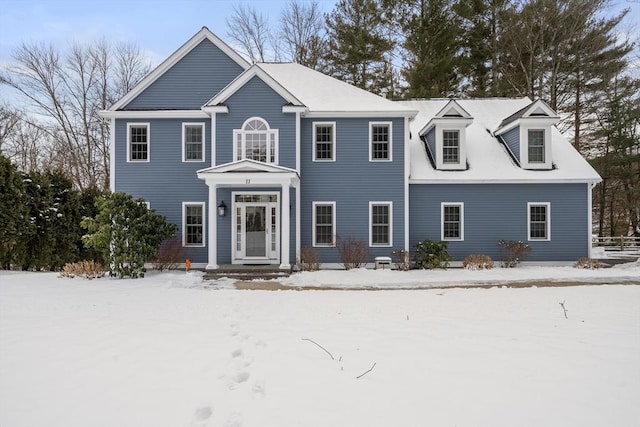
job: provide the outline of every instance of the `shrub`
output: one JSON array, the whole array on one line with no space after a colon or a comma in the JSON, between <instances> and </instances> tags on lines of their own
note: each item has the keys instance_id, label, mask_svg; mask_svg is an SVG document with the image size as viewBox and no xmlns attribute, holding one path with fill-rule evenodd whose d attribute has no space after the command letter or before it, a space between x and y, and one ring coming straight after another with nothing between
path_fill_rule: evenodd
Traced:
<instances>
[{"instance_id":1,"label":"shrub","mask_svg":"<svg viewBox=\"0 0 640 427\"><path fill-rule=\"evenodd\" d=\"M319 270L320 266L320 257L319 253L317 249L313 247L303 247L301 249L298 264L299 269L303 271L315 271Z\"/></svg>"},{"instance_id":2,"label":"shrub","mask_svg":"<svg viewBox=\"0 0 640 427\"><path fill-rule=\"evenodd\" d=\"M177 236L170 239L164 240L161 244L158 250L157 255L153 262L154 268L161 271L166 270L173 270L177 269L180 263L186 261L186 255L180 237Z\"/></svg>"},{"instance_id":3,"label":"shrub","mask_svg":"<svg viewBox=\"0 0 640 427\"><path fill-rule=\"evenodd\" d=\"M342 263L346 270L363 267L366 263L367 259L371 257L371 254L366 243L364 241L356 240L349 238L345 240L338 237L336 246Z\"/></svg>"},{"instance_id":4,"label":"shrub","mask_svg":"<svg viewBox=\"0 0 640 427\"><path fill-rule=\"evenodd\" d=\"M464 259L462 264L465 269L474 270L490 269L494 267L494 263L490 256L482 254L471 254Z\"/></svg>"},{"instance_id":5,"label":"shrub","mask_svg":"<svg viewBox=\"0 0 640 427\"><path fill-rule=\"evenodd\" d=\"M499 253L502 267L512 268L518 265L531 251L531 247L527 244L521 241L511 241L499 240L497 243Z\"/></svg>"},{"instance_id":6,"label":"shrub","mask_svg":"<svg viewBox=\"0 0 640 427\"><path fill-rule=\"evenodd\" d=\"M605 265L597 260L584 257L579 259L578 259L576 263L574 265L575 268L592 269L597 269L605 267Z\"/></svg>"},{"instance_id":7,"label":"shrub","mask_svg":"<svg viewBox=\"0 0 640 427\"><path fill-rule=\"evenodd\" d=\"M412 266L411 253L408 251L402 249L400 250L393 251L393 258L397 269L402 271L406 271L410 270Z\"/></svg>"},{"instance_id":8,"label":"shrub","mask_svg":"<svg viewBox=\"0 0 640 427\"><path fill-rule=\"evenodd\" d=\"M123 193L110 193L98 199L97 203L99 212L95 218L88 218L82 221L83 227L88 228L89 234L83 237L84 244L99 251L108 265L109 275L121 278L128 277L133 278L144 277L144 263L155 257L162 241L173 236L178 228L174 225L167 223L165 218L148 209L146 205L142 199L134 200L130 195Z\"/></svg>"},{"instance_id":9,"label":"shrub","mask_svg":"<svg viewBox=\"0 0 640 427\"><path fill-rule=\"evenodd\" d=\"M415 245L416 250L415 261L416 268L423 269L447 268L452 258L447 250L448 242L444 241L437 241L423 240Z\"/></svg>"},{"instance_id":10,"label":"shrub","mask_svg":"<svg viewBox=\"0 0 640 427\"><path fill-rule=\"evenodd\" d=\"M60 277L64 277L73 278L77 276L84 277L88 279L100 278L105 275L105 269L103 265L91 260L89 261L82 261L74 263L68 263L64 265L60 272Z\"/></svg>"}]
</instances>

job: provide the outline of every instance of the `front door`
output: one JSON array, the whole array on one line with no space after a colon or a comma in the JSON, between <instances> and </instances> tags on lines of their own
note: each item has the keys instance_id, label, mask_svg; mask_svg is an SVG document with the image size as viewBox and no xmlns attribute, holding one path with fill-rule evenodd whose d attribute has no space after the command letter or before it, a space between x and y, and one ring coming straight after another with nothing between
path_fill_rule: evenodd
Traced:
<instances>
[{"instance_id":1,"label":"front door","mask_svg":"<svg viewBox=\"0 0 640 427\"><path fill-rule=\"evenodd\" d=\"M277 193L252 193L250 194L234 194L233 255L233 263L279 263L279 234L278 230L279 216Z\"/></svg>"}]
</instances>

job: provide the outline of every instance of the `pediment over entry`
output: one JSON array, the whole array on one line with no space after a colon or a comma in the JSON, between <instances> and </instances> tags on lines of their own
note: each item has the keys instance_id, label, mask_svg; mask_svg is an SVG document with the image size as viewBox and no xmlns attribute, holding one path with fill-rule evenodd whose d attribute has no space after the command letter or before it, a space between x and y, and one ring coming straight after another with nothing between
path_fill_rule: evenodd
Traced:
<instances>
[{"instance_id":1,"label":"pediment over entry","mask_svg":"<svg viewBox=\"0 0 640 427\"><path fill-rule=\"evenodd\" d=\"M269 164L249 159L245 159L228 163L200 170L197 172L199 177L203 174L231 173L238 172L252 172L281 173L293 173L297 175L297 172L293 169L288 168L281 166Z\"/></svg>"}]
</instances>

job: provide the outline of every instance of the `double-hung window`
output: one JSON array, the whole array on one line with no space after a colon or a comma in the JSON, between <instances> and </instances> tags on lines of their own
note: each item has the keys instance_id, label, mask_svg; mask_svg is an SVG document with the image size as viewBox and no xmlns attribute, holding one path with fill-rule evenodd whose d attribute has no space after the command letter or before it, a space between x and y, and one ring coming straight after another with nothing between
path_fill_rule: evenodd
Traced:
<instances>
[{"instance_id":1,"label":"double-hung window","mask_svg":"<svg viewBox=\"0 0 640 427\"><path fill-rule=\"evenodd\" d=\"M313 161L335 161L336 147L335 134L336 136L336 126L334 122L313 122Z\"/></svg>"},{"instance_id":2,"label":"double-hung window","mask_svg":"<svg viewBox=\"0 0 640 427\"><path fill-rule=\"evenodd\" d=\"M204 137L205 127L204 123L183 123L182 132L183 162L204 162Z\"/></svg>"},{"instance_id":3,"label":"double-hung window","mask_svg":"<svg viewBox=\"0 0 640 427\"><path fill-rule=\"evenodd\" d=\"M547 202L543 203L528 203L527 207L528 211L528 240L539 240L546 241L550 240L550 203Z\"/></svg>"},{"instance_id":4,"label":"double-hung window","mask_svg":"<svg viewBox=\"0 0 640 427\"><path fill-rule=\"evenodd\" d=\"M335 237L336 217L335 202L313 202L313 246L326 246L328 247L335 246Z\"/></svg>"},{"instance_id":5,"label":"double-hung window","mask_svg":"<svg viewBox=\"0 0 640 427\"><path fill-rule=\"evenodd\" d=\"M370 143L369 145L370 149L370 161L388 161L392 160L392 126L391 122L372 122L369 129Z\"/></svg>"},{"instance_id":6,"label":"double-hung window","mask_svg":"<svg viewBox=\"0 0 640 427\"><path fill-rule=\"evenodd\" d=\"M128 158L129 162L149 162L149 123L129 123L127 127L127 138L128 142L127 146Z\"/></svg>"},{"instance_id":7,"label":"double-hung window","mask_svg":"<svg viewBox=\"0 0 640 427\"><path fill-rule=\"evenodd\" d=\"M205 224L204 220L205 210L205 202L183 202L183 225L182 229L183 239L183 246L187 246L200 247L204 246Z\"/></svg>"},{"instance_id":8,"label":"double-hung window","mask_svg":"<svg viewBox=\"0 0 640 427\"><path fill-rule=\"evenodd\" d=\"M459 130L443 130L443 163L448 164L460 164L460 134Z\"/></svg>"},{"instance_id":9,"label":"double-hung window","mask_svg":"<svg viewBox=\"0 0 640 427\"><path fill-rule=\"evenodd\" d=\"M545 163L545 131L542 129L528 129L528 163Z\"/></svg>"},{"instance_id":10,"label":"double-hung window","mask_svg":"<svg viewBox=\"0 0 640 427\"><path fill-rule=\"evenodd\" d=\"M460 241L464 240L464 203L441 203L441 240L446 241Z\"/></svg>"},{"instance_id":11,"label":"double-hung window","mask_svg":"<svg viewBox=\"0 0 640 427\"><path fill-rule=\"evenodd\" d=\"M267 163L278 163L278 129L271 129L266 121L258 117L254 117L247 120L243 125L241 129L234 130L234 160L250 159Z\"/></svg>"},{"instance_id":12,"label":"double-hung window","mask_svg":"<svg viewBox=\"0 0 640 427\"><path fill-rule=\"evenodd\" d=\"M369 246L392 246L392 202L369 202Z\"/></svg>"}]
</instances>

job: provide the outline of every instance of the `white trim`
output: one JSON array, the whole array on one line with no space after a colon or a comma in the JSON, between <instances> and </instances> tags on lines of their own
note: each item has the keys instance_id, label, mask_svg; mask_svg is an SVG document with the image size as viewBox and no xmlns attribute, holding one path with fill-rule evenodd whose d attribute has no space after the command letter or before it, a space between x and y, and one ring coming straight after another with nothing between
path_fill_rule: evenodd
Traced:
<instances>
[{"instance_id":1,"label":"white trim","mask_svg":"<svg viewBox=\"0 0 640 427\"><path fill-rule=\"evenodd\" d=\"M409 229L410 225L409 215L410 209L409 184L410 178L410 143L410 121L408 117L404 119L404 198L404 241L404 251L410 251L410 233Z\"/></svg>"},{"instance_id":2,"label":"white trim","mask_svg":"<svg viewBox=\"0 0 640 427\"><path fill-rule=\"evenodd\" d=\"M207 27L203 28L179 48L149 74L122 98L113 105L109 110L115 111L124 107L139 95L161 76L178 62L204 40L207 39L241 67L246 70L250 65L245 59L223 41L210 31Z\"/></svg>"},{"instance_id":3,"label":"white trim","mask_svg":"<svg viewBox=\"0 0 640 427\"><path fill-rule=\"evenodd\" d=\"M182 247L206 247L206 217L206 202L188 202L182 201ZM202 244L188 244L186 241L186 206L202 206Z\"/></svg>"},{"instance_id":4,"label":"white trim","mask_svg":"<svg viewBox=\"0 0 640 427\"><path fill-rule=\"evenodd\" d=\"M215 106L205 106L201 107L201 110L206 113L209 114L224 113L228 113L229 111L227 106L223 105L217 105Z\"/></svg>"},{"instance_id":5,"label":"white trim","mask_svg":"<svg viewBox=\"0 0 640 427\"><path fill-rule=\"evenodd\" d=\"M301 226L300 222L301 216L300 208L301 204L300 197L300 187L299 183L294 184L296 199L296 208L295 219L296 223L295 232L295 249L296 259L298 259L300 255L301 247Z\"/></svg>"},{"instance_id":6,"label":"white trim","mask_svg":"<svg viewBox=\"0 0 640 427\"><path fill-rule=\"evenodd\" d=\"M201 163L205 162L206 156L206 135L205 133L206 127L204 122L182 122L182 162L187 163ZM202 155L201 159L197 160L190 160L186 159L186 136L185 131L187 126L191 126L196 127L196 126L201 127L202 133L201 131L202 139L201 143L202 149Z\"/></svg>"},{"instance_id":7,"label":"white trim","mask_svg":"<svg viewBox=\"0 0 640 427\"><path fill-rule=\"evenodd\" d=\"M369 213L368 217L369 227L369 247L393 247L393 201L369 201ZM389 212L389 244L373 244L372 240L373 236L372 210L373 206L380 206L384 205L388 206Z\"/></svg>"},{"instance_id":8,"label":"white trim","mask_svg":"<svg viewBox=\"0 0 640 427\"><path fill-rule=\"evenodd\" d=\"M592 214L593 216L592 207L592 196L593 189L596 184L592 183L591 185L587 185L588 210L587 236L588 246L588 258L592 258L592 237L593 219Z\"/></svg>"},{"instance_id":9,"label":"white trim","mask_svg":"<svg viewBox=\"0 0 640 427\"><path fill-rule=\"evenodd\" d=\"M335 121L313 121L312 124L312 162L335 162L337 150L336 149L336 138L337 132L336 128L337 126ZM317 144L316 137L317 136L316 131L316 127L327 127L331 125L332 131L332 159L316 159L316 145Z\"/></svg>"},{"instance_id":10,"label":"white trim","mask_svg":"<svg viewBox=\"0 0 640 427\"><path fill-rule=\"evenodd\" d=\"M600 180L570 179L552 179L548 180L540 179L497 179L493 180L489 179L477 179L479 180L461 179L457 180L453 179L431 178L426 179L410 178L408 183L411 185L434 184L545 184L578 183L587 183L596 184L602 181Z\"/></svg>"},{"instance_id":11,"label":"white trim","mask_svg":"<svg viewBox=\"0 0 640 427\"><path fill-rule=\"evenodd\" d=\"M441 237L441 241L464 241L464 202L441 202L441 215L440 219ZM458 238L444 237L444 211L445 207L453 207L456 206L460 208L460 237Z\"/></svg>"},{"instance_id":12,"label":"white trim","mask_svg":"<svg viewBox=\"0 0 640 427\"><path fill-rule=\"evenodd\" d=\"M312 247L336 247L336 201L312 201ZM316 241L316 227L317 223L316 208L318 206L332 206L332 244L318 244Z\"/></svg>"},{"instance_id":13,"label":"white trim","mask_svg":"<svg viewBox=\"0 0 640 427\"><path fill-rule=\"evenodd\" d=\"M115 133L115 118L111 118L109 121L109 144L110 150L109 163L110 161L109 170L110 175L109 184L111 192L116 192L116 156Z\"/></svg>"},{"instance_id":14,"label":"white trim","mask_svg":"<svg viewBox=\"0 0 640 427\"><path fill-rule=\"evenodd\" d=\"M267 162L260 162L277 165L279 162L279 129L271 129L268 121L261 117L253 116L246 120L242 125L240 129L233 129L233 161L252 160L256 160L244 157L246 150L246 133L264 133L266 136L266 156ZM266 125L267 129L263 131L249 130L245 130L245 127L252 121L258 121L262 122ZM241 158L238 158L238 154L237 139L239 135L241 139ZM274 140L273 142L275 146L273 149L274 155L273 161L271 161L271 139L272 135Z\"/></svg>"},{"instance_id":15,"label":"white trim","mask_svg":"<svg viewBox=\"0 0 640 427\"><path fill-rule=\"evenodd\" d=\"M369 162L393 162L393 123L390 121L369 121ZM388 135L389 139L387 143L388 143L388 158L384 159L375 159L372 157L373 153L372 148L373 143L372 138L373 135L372 132L374 126L380 126L378 127L388 126Z\"/></svg>"},{"instance_id":16,"label":"white trim","mask_svg":"<svg viewBox=\"0 0 640 427\"><path fill-rule=\"evenodd\" d=\"M303 115L307 118L320 119L325 119L329 117L334 118L377 118L400 117L414 117L418 114L418 110L413 110L395 111L391 110L387 111L319 111L310 111Z\"/></svg>"},{"instance_id":17,"label":"white trim","mask_svg":"<svg viewBox=\"0 0 640 427\"><path fill-rule=\"evenodd\" d=\"M151 136L150 135L150 122L131 122L127 123L127 127L126 152L126 163L149 163L150 161ZM130 150L131 146L131 127L146 127L147 139L146 143L147 145L147 156L145 160L131 160L131 154Z\"/></svg>"},{"instance_id":18,"label":"white trim","mask_svg":"<svg viewBox=\"0 0 640 427\"><path fill-rule=\"evenodd\" d=\"M527 241L551 241L551 219L550 202L527 202ZM531 221L531 207L535 207L538 206L545 206L546 224L545 230L546 236L545 238L531 238L531 227L530 229Z\"/></svg>"},{"instance_id":19,"label":"white trim","mask_svg":"<svg viewBox=\"0 0 640 427\"><path fill-rule=\"evenodd\" d=\"M205 182L208 187L209 203L209 207L207 214L209 227L208 242L208 261L206 267L207 270L214 270L219 268L217 261L217 184L210 182Z\"/></svg>"},{"instance_id":20,"label":"white trim","mask_svg":"<svg viewBox=\"0 0 640 427\"><path fill-rule=\"evenodd\" d=\"M308 112L308 108L306 106L288 105L284 105L282 108L282 112L285 113L296 113L296 114L300 113L304 114L304 113Z\"/></svg>"},{"instance_id":21,"label":"white trim","mask_svg":"<svg viewBox=\"0 0 640 427\"><path fill-rule=\"evenodd\" d=\"M522 169L535 170L547 170L552 169L552 159L551 126L540 126L541 123L535 123L529 124L521 123L520 128L520 161ZM531 163L528 158L529 138L529 130L538 131L543 131L543 135L544 162L537 162Z\"/></svg>"},{"instance_id":22,"label":"white trim","mask_svg":"<svg viewBox=\"0 0 640 427\"><path fill-rule=\"evenodd\" d=\"M98 112L99 116L106 119L118 118L119 119L142 119L161 118L184 119L204 119L209 117L209 114L199 109L197 110L145 110L117 111L103 110Z\"/></svg>"},{"instance_id":23,"label":"white trim","mask_svg":"<svg viewBox=\"0 0 640 427\"><path fill-rule=\"evenodd\" d=\"M216 166L216 139L217 117L215 112L212 112L211 117L211 134L210 138L211 142L211 167Z\"/></svg>"}]
</instances>

